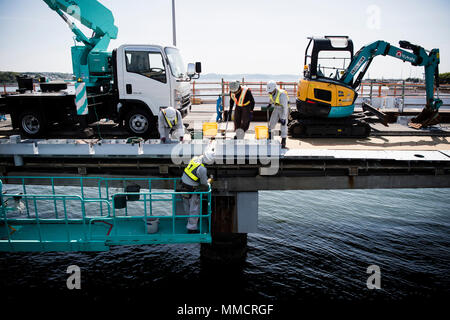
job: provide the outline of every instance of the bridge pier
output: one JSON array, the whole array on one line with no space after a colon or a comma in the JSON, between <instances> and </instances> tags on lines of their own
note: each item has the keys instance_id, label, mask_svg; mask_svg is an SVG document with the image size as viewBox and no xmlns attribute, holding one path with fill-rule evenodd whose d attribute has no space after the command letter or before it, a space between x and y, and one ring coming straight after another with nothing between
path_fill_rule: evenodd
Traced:
<instances>
[{"instance_id":1,"label":"bridge pier","mask_svg":"<svg viewBox=\"0 0 450 320\"><path fill-rule=\"evenodd\" d=\"M221 193L217 192L212 194L212 213L211 222L212 244L201 243L201 257L202 263L217 265L237 265L245 262L247 251L247 233L239 233L239 221L239 200L238 193L234 192Z\"/></svg>"}]
</instances>

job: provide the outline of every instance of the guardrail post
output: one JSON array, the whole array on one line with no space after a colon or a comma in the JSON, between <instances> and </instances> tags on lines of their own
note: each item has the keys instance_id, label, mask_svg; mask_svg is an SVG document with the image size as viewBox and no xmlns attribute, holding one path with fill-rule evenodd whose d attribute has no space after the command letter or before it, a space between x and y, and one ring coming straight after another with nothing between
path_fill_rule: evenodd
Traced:
<instances>
[{"instance_id":1,"label":"guardrail post","mask_svg":"<svg viewBox=\"0 0 450 320\"><path fill-rule=\"evenodd\" d=\"M42 232L41 229L39 217L37 205L36 198L36 196L32 196L34 205L35 217L37 227L38 231L39 241L42 247L43 251L45 251L45 246L43 242Z\"/></svg>"},{"instance_id":2,"label":"guardrail post","mask_svg":"<svg viewBox=\"0 0 450 320\"><path fill-rule=\"evenodd\" d=\"M221 82L221 89L222 105L222 112L224 117L223 120L225 120L225 104L224 95L225 91L224 84L224 80L222 77Z\"/></svg>"},{"instance_id":3,"label":"guardrail post","mask_svg":"<svg viewBox=\"0 0 450 320\"><path fill-rule=\"evenodd\" d=\"M401 111L403 112L405 105L405 80L403 80L402 83L402 93L401 97L402 95L401 101L402 99L401 103L401 107L402 109Z\"/></svg>"},{"instance_id":4,"label":"guardrail post","mask_svg":"<svg viewBox=\"0 0 450 320\"><path fill-rule=\"evenodd\" d=\"M2 187L3 185L1 179L0 182L0 217L3 216L4 222L4 224L6 231L8 239L7 238L10 248L11 251L15 251L14 250L11 240L10 228L8 223L6 211L6 206L4 202L3 201L3 192Z\"/></svg>"},{"instance_id":5,"label":"guardrail post","mask_svg":"<svg viewBox=\"0 0 450 320\"><path fill-rule=\"evenodd\" d=\"M199 200L200 205L199 210L199 214L198 212L199 216L199 229L200 235L202 232L202 222L203 222L202 218L202 214L203 210L202 211L203 205L202 207L203 203L202 205L203 199L203 193L201 192L198 194L200 199Z\"/></svg>"}]
</instances>

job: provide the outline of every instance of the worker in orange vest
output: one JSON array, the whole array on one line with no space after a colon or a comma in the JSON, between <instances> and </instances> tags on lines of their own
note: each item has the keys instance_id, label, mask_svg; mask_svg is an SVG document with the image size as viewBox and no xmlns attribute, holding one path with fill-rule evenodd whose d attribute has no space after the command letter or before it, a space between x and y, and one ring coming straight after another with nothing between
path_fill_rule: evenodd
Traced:
<instances>
[{"instance_id":1,"label":"worker in orange vest","mask_svg":"<svg viewBox=\"0 0 450 320\"><path fill-rule=\"evenodd\" d=\"M235 138L243 139L245 134L249 127L251 119L251 114L253 110L255 103L251 90L247 87L240 85L239 81L234 81L230 83L231 100L230 98L230 116L234 105L236 105L234 116L234 129L236 133Z\"/></svg>"}]
</instances>

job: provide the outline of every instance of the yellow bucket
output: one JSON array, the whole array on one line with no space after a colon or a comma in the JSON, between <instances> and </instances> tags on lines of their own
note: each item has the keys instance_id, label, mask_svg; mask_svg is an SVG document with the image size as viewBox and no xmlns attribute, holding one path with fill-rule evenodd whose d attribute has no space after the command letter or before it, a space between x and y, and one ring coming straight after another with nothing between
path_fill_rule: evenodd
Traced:
<instances>
[{"instance_id":1,"label":"yellow bucket","mask_svg":"<svg viewBox=\"0 0 450 320\"><path fill-rule=\"evenodd\" d=\"M255 126L255 131L256 139L268 139L268 127L266 126Z\"/></svg>"},{"instance_id":2,"label":"yellow bucket","mask_svg":"<svg viewBox=\"0 0 450 320\"><path fill-rule=\"evenodd\" d=\"M217 122L204 122L203 125L203 134L204 138L206 136L213 137L217 135L218 130L218 126Z\"/></svg>"}]
</instances>

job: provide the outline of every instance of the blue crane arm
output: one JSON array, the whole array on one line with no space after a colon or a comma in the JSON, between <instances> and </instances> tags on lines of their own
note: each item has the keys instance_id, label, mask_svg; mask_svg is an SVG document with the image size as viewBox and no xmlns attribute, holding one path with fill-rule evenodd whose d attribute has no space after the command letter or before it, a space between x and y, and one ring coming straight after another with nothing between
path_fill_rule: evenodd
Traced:
<instances>
[{"instance_id":1,"label":"blue crane arm","mask_svg":"<svg viewBox=\"0 0 450 320\"><path fill-rule=\"evenodd\" d=\"M78 81L82 81L86 82L88 88L97 88L100 86L108 86L112 77L112 72L110 63L111 53L107 51L110 40L117 38L118 29L114 24L114 18L112 12L96 0L43 0L49 7L60 15L75 35L76 41L83 43L84 47L75 45L71 48L72 54L72 62L74 75ZM89 38L77 27L75 23L68 19L68 14L93 31L93 35Z\"/></svg>"},{"instance_id":2,"label":"blue crane arm","mask_svg":"<svg viewBox=\"0 0 450 320\"><path fill-rule=\"evenodd\" d=\"M97 47L98 50L106 50L110 39L117 39L118 28L114 24L114 18L112 12L101 4L100 2L93 0L43 0L51 9L55 11L64 19L76 36L77 41L82 42L87 46L92 47L96 47L101 42L101 48ZM90 39L83 34L82 32L74 23L70 22L64 13L66 13L79 21L88 28L94 31L94 35ZM106 37L106 42L101 40Z\"/></svg>"},{"instance_id":3,"label":"blue crane arm","mask_svg":"<svg viewBox=\"0 0 450 320\"><path fill-rule=\"evenodd\" d=\"M348 67L341 78L344 83L350 85L354 88L358 87L362 79L370 65L374 57L381 55L386 56L390 56L410 63L415 66L423 66L425 70L426 96L427 100L427 107L436 112L442 103L442 101L434 98L435 81L438 88L439 86L438 72L439 58L439 49L432 49L429 53L423 48L419 46L411 44L406 41L400 41L400 48L393 46L386 42L380 40L363 47L356 53ZM359 73L357 79L354 81L355 76L362 67L363 69ZM411 52L403 49L413 50Z\"/></svg>"}]
</instances>

